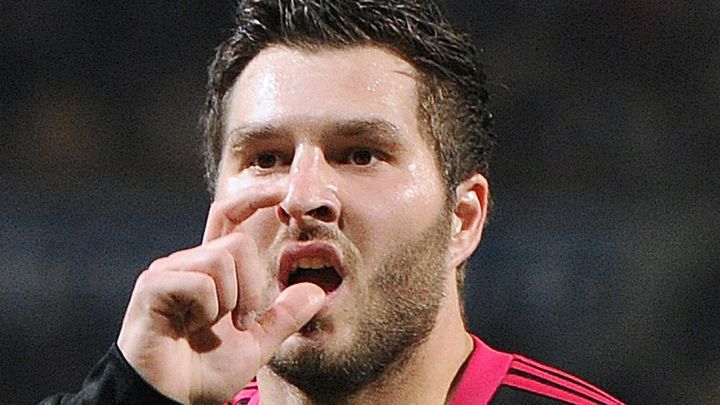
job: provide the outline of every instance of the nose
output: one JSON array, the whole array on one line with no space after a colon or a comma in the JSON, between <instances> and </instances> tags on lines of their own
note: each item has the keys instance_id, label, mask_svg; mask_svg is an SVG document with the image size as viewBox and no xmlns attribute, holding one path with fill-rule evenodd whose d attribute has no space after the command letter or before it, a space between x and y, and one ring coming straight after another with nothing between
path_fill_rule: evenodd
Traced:
<instances>
[{"instance_id":1,"label":"nose","mask_svg":"<svg viewBox=\"0 0 720 405\"><path fill-rule=\"evenodd\" d=\"M311 221L319 221L327 223L338 222L340 215L340 204L336 193L337 189L333 181L332 168L325 159L323 152L318 148L299 146L294 155L289 174L288 191L286 196L278 206L277 211L278 219L287 225L293 220L301 224Z\"/></svg>"}]
</instances>

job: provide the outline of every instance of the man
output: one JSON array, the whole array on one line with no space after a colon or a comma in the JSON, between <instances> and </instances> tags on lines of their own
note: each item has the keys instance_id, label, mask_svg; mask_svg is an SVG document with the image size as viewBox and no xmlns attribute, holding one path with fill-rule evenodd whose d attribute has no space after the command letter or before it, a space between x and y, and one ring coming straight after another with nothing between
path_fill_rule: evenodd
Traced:
<instances>
[{"instance_id":1,"label":"man","mask_svg":"<svg viewBox=\"0 0 720 405\"><path fill-rule=\"evenodd\" d=\"M459 297L465 262L478 245L489 210L488 160L494 141L483 76L470 41L454 32L428 0L251 0L240 2L236 32L220 46L211 68L205 125L208 177L216 200L210 208L202 245L154 261L138 280L117 342L76 395L55 396L46 402L149 403L208 403L321 404L474 404L529 401L542 398L581 404L611 404L619 401L577 378L519 356L494 351L466 331Z\"/></svg>"}]
</instances>

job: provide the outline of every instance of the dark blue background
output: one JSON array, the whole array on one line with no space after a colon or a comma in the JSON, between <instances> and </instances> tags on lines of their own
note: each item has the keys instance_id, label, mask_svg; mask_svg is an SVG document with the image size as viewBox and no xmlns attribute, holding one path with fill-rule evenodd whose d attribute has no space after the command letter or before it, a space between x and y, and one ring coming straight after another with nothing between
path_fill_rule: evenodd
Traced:
<instances>
[{"instance_id":1,"label":"dark blue background","mask_svg":"<svg viewBox=\"0 0 720 405\"><path fill-rule=\"evenodd\" d=\"M444 1L450 18L471 35L484 52L500 143L492 173L494 211L482 245L472 262L466 291L470 327L498 348L518 352L577 373L631 403L712 403L720 394L720 298L716 273L720 263L719 155L720 105L720 2L711 1ZM0 7L0 225L0 403L32 403L53 392L77 389L85 374L115 339L135 278L154 258L199 243L209 199L203 183L197 122L203 99L206 66L216 45L231 28L233 1L162 2L74 1L4 2Z\"/></svg>"}]
</instances>

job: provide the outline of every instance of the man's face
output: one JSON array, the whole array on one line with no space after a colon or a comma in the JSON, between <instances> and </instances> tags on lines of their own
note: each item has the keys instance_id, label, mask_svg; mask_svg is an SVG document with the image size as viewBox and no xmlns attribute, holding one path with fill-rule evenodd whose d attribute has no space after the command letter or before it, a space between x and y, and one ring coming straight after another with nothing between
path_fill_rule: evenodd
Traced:
<instances>
[{"instance_id":1,"label":"man's face","mask_svg":"<svg viewBox=\"0 0 720 405\"><path fill-rule=\"evenodd\" d=\"M266 302L271 302L282 288L296 282L311 281L328 291L327 303L308 326L285 341L270 364L274 371L291 380L311 378L326 379L339 370L352 370L349 374L377 374L402 357L431 331L447 284L446 252L449 228L445 204L445 192L432 151L422 136L418 120L415 70L403 60L379 48L359 47L312 52L280 47L266 48L248 64L229 93L225 112L225 142L216 198L220 200L254 186L279 186L287 190L283 201L275 207L261 209L237 227L254 238L268 270L257 276L267 279ZM299 385L315 384L311 381L291 381ZM348 364L359 361L373 364Z\"/></svg>"}]
</instances>

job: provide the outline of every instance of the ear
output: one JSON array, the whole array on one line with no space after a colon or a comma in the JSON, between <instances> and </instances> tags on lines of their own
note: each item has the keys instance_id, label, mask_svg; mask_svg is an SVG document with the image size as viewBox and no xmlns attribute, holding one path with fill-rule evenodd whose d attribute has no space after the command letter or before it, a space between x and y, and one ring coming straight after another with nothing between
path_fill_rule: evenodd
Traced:
<instances>
[{"instance_id":1,"label":"ear","mask_svg":"<svg viewBox=\"0 0 720 405\"><path fill-rule=\"evenodd\" d=\"M477 247L480 241L487 217L489 205L489 185L487 180L482 174L476 174L457 185L456 191L456 204L452 216L452 226L450 244L450 263L454 268L467 260Z\"/></svg>"}]
</instances>

